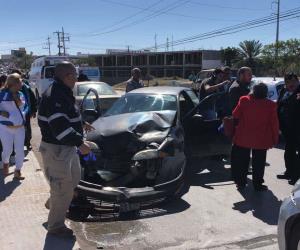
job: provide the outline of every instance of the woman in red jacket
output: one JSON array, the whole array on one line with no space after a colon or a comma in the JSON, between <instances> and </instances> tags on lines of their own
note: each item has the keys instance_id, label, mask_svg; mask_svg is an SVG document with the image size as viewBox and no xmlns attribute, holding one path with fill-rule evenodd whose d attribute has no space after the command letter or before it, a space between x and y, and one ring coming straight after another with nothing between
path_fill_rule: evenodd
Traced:
<instances>
[{"instance_id":1,"label":"woman in red jacket","mask_svg":"<svg viewBox=\"0 0 300 250\"><path fill-rule=\"evenodd\" d=\"M233 140L234 145L233 146L231 156L231 163L232 175L238 189L243 189L247 184L247 176L250 159L250 154L252 150L253 186L256 191L262 191L267 190L267 186L263 185L264 181L264 173L266 161L266 156L267 150L278 144L279 128L277 113L277 104L267 99L268 89L266 85L261 83L253 87L253 94L241 97L237 106L233 112L233 116L238 122Z\"/></svg>"}]
</instances>

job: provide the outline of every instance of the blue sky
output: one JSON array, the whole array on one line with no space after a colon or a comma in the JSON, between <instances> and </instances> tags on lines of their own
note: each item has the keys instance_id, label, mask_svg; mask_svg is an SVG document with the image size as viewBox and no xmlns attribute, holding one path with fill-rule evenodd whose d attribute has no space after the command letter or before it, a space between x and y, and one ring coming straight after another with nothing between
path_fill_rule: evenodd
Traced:
<instances>
[{"instance_id":1,"label":"blue sky","mask_svg":"<svg viewBox=\"0 0 300 250\"><path fill-rule=\"evenodd\" d=\"M67 45L69 53L73 54L77 52L90 53L103 53L106 48L115 49L124 49L128 46L132 49L140 49L154 46L154 37L157 33L157 44L165 43L168 37L169 41L183 38L189 36L200 34L258 18L268 16L275 12L274 0L181 0L53 0L49 1L33 0L1 0L1 14L0 21L1 25L0 48L0 54L7 54L12 49L25 46L28 51L32 51L36 54L48 54L45 49L46 37L50 35L52 54L57 53L57 41L53 32L59 30L63 26L66 32L70 33L70 41ZM271 25L245 31L235 34L203 40L174 47L174 50L205 49L217 49L228 46L237 46L239 42L248 39L257 39L265 44L275 41L275 23ZM300 38L300 16L299 18L287 21L281 23L280 32L280 39ZM281 0L281 10L286 11L300 6L300 0Z\"/></svg>"}]
</instances>

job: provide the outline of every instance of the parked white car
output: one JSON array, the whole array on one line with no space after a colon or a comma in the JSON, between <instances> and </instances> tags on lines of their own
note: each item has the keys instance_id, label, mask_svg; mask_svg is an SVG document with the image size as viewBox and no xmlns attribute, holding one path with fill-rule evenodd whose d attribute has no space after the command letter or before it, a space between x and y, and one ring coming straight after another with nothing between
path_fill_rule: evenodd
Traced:
<instances>
[{"instance_id":1,"label":"parked white car","mask_svg":"<svg viewBox=\"0 0 300 250\"><path fill-rule=\"evenodd\" d=\"M281 206L280 211L278 225L278 241L280 250L295 250L300 249L300 181L300 180L296 183L290 196L284 200Z\"/></svg>"},{"instance_id":2,"label":"parked white car","mask_svg":"<svg viewBox=\"0 0 300 250\"><path fill-rule=\"evenodd\" d=\"M272 77L254 77L252 80L252 86L254 86L254 85L262 82L266 84L268 87L268 98L271 100L276 102L278 100L279 94L281 90L284 86L284 79L282 78L275 78L275 79Z\"/></svg>"},{"instance_id":3,"label":"parked white car","mask_svg":"<svg viewBox=\"0 0 300 250\"><path fill-rule=\"evenodd\" d=\"M97 91L99 102L100 100L100 108L102 113L103 113L112 106L114 102L118 100L121 96L125 94L125 92L121 91L117 91L112 88L111 86L104 82L88 81L84 82L77 82L73 90L73 93L75 97L77 105L80 106L83 99L86 94L89 90L89 89L93 89ZM89 107L84 107L90 109L91 109L95 106L94 102L96 98L96 97L92 92L88 99L88 100L84 103L89 105Z\"/></svg>"}]
</instances>

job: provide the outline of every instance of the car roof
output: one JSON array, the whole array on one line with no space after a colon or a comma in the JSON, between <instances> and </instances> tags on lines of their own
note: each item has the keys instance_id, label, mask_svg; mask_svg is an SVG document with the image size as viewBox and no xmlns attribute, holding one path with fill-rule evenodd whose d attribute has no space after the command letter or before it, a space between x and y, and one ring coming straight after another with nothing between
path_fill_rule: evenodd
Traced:
<instances>
[{"instance_id":1,"label":"car roof","mask_svg":"<svg viewBox=\"0 0 300 250\"><path fill-rule=\"evenodd\" d=\"M76 85L91 84L103 84L110 85L104 82L96 81L83 81L81 82L76 82Z\"/></svg>"},{"instance_id":2,"label":"car roof","mask_svg":"<svg viewBox=\"0 0 300 250\"><path fill-rule=\"evenodd\" d=\"M283 82L284 82L284 78L280 78L280 77L274 79L274 77L255 77L251 80L256 81L260 81L266 84L271 84L269 85L277 84Z\"/></svg>"},{"instance_id":3,"label":"car roof","mask_svg":"<svg viewBox=\"0 0 300 250\"><path fill-rule=\"evenodd\" d=\"M190 89L186 87L168 86L158 86L154 87L147 87L136 89L132 91L128 92L131 93L135 93L152 94L161 94L178 95L181 91L186 90L190 90Z\"/></svg>"}]
</instances>

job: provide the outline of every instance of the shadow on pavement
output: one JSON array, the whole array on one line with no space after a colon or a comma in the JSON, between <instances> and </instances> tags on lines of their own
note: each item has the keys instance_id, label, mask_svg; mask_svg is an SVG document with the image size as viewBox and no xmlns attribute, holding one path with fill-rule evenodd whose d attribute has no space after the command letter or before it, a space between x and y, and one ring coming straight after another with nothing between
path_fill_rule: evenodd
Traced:
<instances>
[{"instance_id":1,"label":"shadow on pavement","mask_svg":"<svg viewBox=\"0 0 300 250\"><path fill-rule=\"evenodd\" d=\"M264 192L256 192L251 188L249 187L239 193L244 197L245 201L238 202L233 204L233 209L241 212L242 213L252 212L253 216L266 223L270 225L277 225L278 221L279 212L282 201L275 196L271 190L268 190Z\"/></svg>"},{"instance_id":2,"label":"shadow on pavement","mask_svg":"<svg viewBox=\"0 0 300 250\"><path fill-rule=\"evenodd\" d=\"M76 240L75 236L73 239L61 238L53 236L54 235L47 234L45 240L45 242L43 250L72 250L75 244Z\"/></svg>"},{"instance_id":3,"label":"shadow on pavement","mask_svg":"<svg viewBox=\"0 0 300 250\"><path fill-rule=\"evenodd\" d=\"M0 176L0 202L4 201L7 197L11 195L16 188L21 184L21 182L16 180L12 180L6 183L5 184L5 179L2 173Z\"/></svg>"},{"instance_id":4,"label":"shadow on pavement","mask_svg":"<svg viewBox=\"0 0 300 250\"><path fill-rule=\"evenodd\" d=\"M209 189L214 189L215 183L221 183L217 185L231 185L234 183L227 183L232 181L231 176L231 172L230 167L224 167L230 163L225 161L221 159L210 159L212 158L200 159L194 158L191 162L191 167L188 173L188 181L191 186L200 186Z\"/></svg>"}]
</instances>

